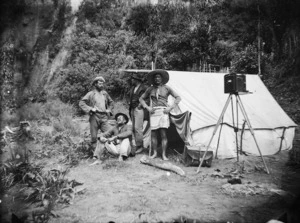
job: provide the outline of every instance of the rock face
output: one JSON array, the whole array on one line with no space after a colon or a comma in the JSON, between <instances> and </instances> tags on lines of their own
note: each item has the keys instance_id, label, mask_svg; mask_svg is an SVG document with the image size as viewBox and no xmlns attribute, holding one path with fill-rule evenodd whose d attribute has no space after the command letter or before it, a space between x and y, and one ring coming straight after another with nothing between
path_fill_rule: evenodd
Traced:
<instances>
[{"instance_id":1,"label":"rock face","mask_svg":"<svg viewBox=\"0 0 300 223\"><path fill-rule=\"evenodd\" d=\"M6 110L8 109L13 110L19 105L23 103L23 100L34 99L35 94L39 94L44 87L46 82L49 81L49 73L54 73L56 69L52 64L62 48L61 43L67 28L71 24L75 25L72 15L70 0L39 0L35 1L27 0L12 1L6 0L2 0L0 4L1 10L1 25L0 29L1 41L0 57L1 61L0 72L1 96L1 108ZM67 52L64 47L64 53L59 56L59 63L54 63L58 66L62 66L64 60L67 56ZM68 37L74 29L68 29Z\"/></svg>"}]
</instances>

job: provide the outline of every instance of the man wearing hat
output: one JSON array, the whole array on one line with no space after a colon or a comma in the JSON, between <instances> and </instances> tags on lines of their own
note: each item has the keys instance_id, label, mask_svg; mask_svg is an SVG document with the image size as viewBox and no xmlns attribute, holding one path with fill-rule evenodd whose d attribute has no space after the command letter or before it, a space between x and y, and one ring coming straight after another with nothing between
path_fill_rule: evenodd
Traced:
<instances>
[{"instance_id":1,"label":"man wearing hat","mask_svg":"<svg viewBox=\"0 0 300 223\"><path fill-rule=\"evenodd\" d=\"M95 162L90 165L98 164L100 159L102 161L102 156L105 150L105 149L111 154L119 157L119 161L122 161L128 157L131 152L130 139L132 135L132 127L128 125L127 124L129 120L128 116L123 113L117 113L115 116L116 122L117 122L116 126L105 132L101 134L101 135L97 143L97 146L94 155L98 157L99 159Z\"/></svg>"},{"instance_id":2,"label":"man wearing hat","mask_svg":"<svg viewBox=\"0 0 300 223\"><path fill-rule=\"evenodd\" d=\"M134 146L132 149L131 153L134 157L135 153L139 153L143 151L144 147L143 146L143 124L145 117L144 110L142 106L139 101L140 96L144 93L147 87L142 83L143 79L143 77L138 73L133 73L131 77L132 88L131 88L130 92L129 113L132 121L133 131L133 136L135 148Z\"/></svg>"},{"instance_id":3,"label":"man wearing hat","mask_svg":"<svg viewBox=\"0 0 300 223\"><path fill-rule=\"evenodd\" d=\"M176 107L181 100L180 96L170 87L165 84L169 81L169 75L167 71L158 69L150 72L147 76L148 83L151 85L140 98L139 100L143 107L147 109L150 114L151 136L151 146L154 152L151 158L157 157L157 137L159 133L161 137L162 155L162 160L168 160L166 153L167 146L168 142L167 135L167 129L170 125L169 113L172 109ZM173 104L171 105L168 104L168 97L169 95L173 96L175 99ZM150 106L144 101L150 97Z\"/></svg>"},{"instance_id":4,"label":"man wearing hat","mask_svg":"<svg viewBox=\"0 0 300 223\"><path fill-rule=\"evenodd\" d=\"M83 111L89 115L90 128L91 138L91 145L94 150L96 146L98 130L99 129L103 132L107 131L110 127L108 123L108 119L110 115L112 115L111 111L113 107L113 101L109 95L104 89L105 79L101 76L94 78L91 86L95 86L93 90L89 92L80 100L79 105Z\"/></svg>"}]
</instances>

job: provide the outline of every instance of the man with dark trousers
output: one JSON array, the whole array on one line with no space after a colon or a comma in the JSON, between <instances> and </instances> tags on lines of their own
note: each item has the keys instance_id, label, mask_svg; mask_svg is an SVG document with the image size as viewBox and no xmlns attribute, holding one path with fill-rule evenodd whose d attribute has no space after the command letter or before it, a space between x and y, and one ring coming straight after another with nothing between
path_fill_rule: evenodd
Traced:
<instances>
[{"instance_id":1,"label":"man with dark trousers","mask_svg":"<svg viewBox=\"0 0 300 223\"><path fill-rule=\"evenodd\" d=\"M139 101L140 96L144 93L147 87L143 84L143 78L142 74L138 73L133 73L131 77L131 79L132 87L130 92L129 113L132 121L133 131L133 143L134 145L131 151L131 155L135 156L133 155L140 153L144 150L143 143L143 123L146 115L144 110L142 106Z\"/></svg>"},{"instance_id":2,"label":"man with dark trousers","mask_svg":"<svg viewBox=\"0 0 300 223\"><path fill-rule=\"evenodd\" d=\"M100 129L102 133L105 132L111 127L108 123L109 116L112 116L113 101L109 95L104 89L105 80L101 75L93 80L92 85L95 88L89 92L80 100L79 105L84 112L90 115L89 116L91 139L91 144L93 151L96 147L98 130Z\"/></svg>"}]
</instances>

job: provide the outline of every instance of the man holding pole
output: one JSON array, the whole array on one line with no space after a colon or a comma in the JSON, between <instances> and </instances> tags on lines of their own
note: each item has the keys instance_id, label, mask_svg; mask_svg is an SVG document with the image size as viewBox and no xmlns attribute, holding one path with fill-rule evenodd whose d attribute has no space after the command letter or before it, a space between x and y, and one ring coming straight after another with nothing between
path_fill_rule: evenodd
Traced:
<instances>
[{"instance_id":1,"label":"man holding pole","mask_svg":"<svg viewBox=\"0 0 300 223\"><path fill-rule=\"evenodd\" d=\"M140 96L144 93L147 87L142 83L143 79L143 77L138 73L133 73L131 77L131 79L132 87L130 92L129 113L132 121L133 131L133 139L135 146L133 146L131 153L134 157L135 153L140 153L144 150L143 143L143 125L145 117L145 112L142 106L139 101Z\"/></svg>"},{"instance_id":2,"label":"man holding pole","mask_svg":"<svg viewBox=\"0 0 300 223\"><path fill-rule=\"evenodd\" d=\"M162 155L162 160L168 160L166 153L167 145L168 147L167 130L170 125L170 120L169 115L170 111L178 105L181 100L180 96L170 87L165 84L169 81L169 75L167 71L158 69L150 72L147 76L148 83L151 85L140 98L139 100L143 107L147 109L150 114L151 136L151 145L154 152L151 158L157 158L157 146L158 142L157 138L159 133L161 137ZM168 104L168 98L169 94L175 98L174 102L170 107ZM144 101L150 97L150 106Z\"/></svg>"}]
</instances>

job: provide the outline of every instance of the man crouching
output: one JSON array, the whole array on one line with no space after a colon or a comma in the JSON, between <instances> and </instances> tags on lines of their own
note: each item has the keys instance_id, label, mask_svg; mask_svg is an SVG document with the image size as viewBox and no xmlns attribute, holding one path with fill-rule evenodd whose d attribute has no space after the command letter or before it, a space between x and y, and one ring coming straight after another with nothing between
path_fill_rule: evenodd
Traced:
<instances>
[{"instance_id":1,"label":"man crouching","mask_svg":"<svg viewBox=\"0 0 300 223\"><path fill-rule=\"evenodd\" d=\"M94 165L102 162L102 156L105 150L105 149L111 154L115 156L119 156L119 161L122 161L127 158L131 151L130 138L132 135L132 127L127 125L127 124L129 120L128 116L122 113L118 113L114 116L117 122L116 126L107 131L103 133L102 133L97 141L97 145L93 156L99 159L90 165Z\"/></svg>"}]
</instances>

